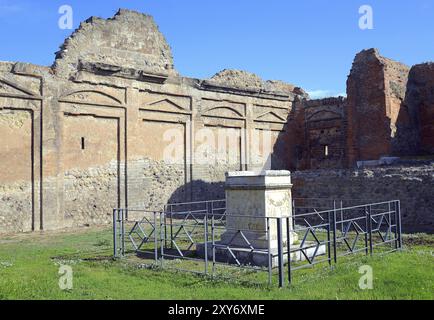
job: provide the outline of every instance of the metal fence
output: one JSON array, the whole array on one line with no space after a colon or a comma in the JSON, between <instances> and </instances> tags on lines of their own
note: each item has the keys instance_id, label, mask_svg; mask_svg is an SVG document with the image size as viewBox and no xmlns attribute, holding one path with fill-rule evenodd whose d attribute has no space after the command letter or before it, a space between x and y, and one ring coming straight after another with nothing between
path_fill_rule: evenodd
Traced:
<instances>
[{"instance_id":1,"label":"metal fence","mask_svg":"<svg viewBox=\"0 0 434 320\"><path fill-rule=\"evenodd\" d=\"M226 215L225 200L169 204L161 211L152 211L133 209L113 209L113 229L114 257L121 258L129 256L140 257L145 264L204 274L214 277L219 276L227 276L238 277L241 271L246 281L265 281L269 284L277 283L281 287L287 282L291 283L294 271L320 264L334 265L346 256L359 253L369 255L379 252L391 252L402 248L400 204L399 200L365 204L360 200L293 199L292 214L282 218L266 218L250 215Z\"/></svg>"}]
</instances>

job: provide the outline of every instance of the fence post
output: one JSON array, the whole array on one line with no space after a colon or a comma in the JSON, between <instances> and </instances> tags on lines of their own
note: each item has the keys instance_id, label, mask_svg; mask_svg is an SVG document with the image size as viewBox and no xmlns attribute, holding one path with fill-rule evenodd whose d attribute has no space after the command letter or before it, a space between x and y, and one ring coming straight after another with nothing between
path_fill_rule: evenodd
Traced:
<instances>
[{"instance_id":1,"label":"fence post","mask_svg":"<svg viewBox=\"0 0 434 320\"><path fill-rule=\"evenodd\" d=\"M174 206L170 205L170 214L169 212L170 216L169 218L170 220L170 248L173 249L173 207Z\"/></svg>"},{"instance_id":2,"label":"fence post","mask_svg":"<svg viewBox=\"0 0 434 320\"><path fill-rule=\"evenodd\" d=\"M117 214L117 229L118 227L117 239L118 255L121 259L122 257L122 228L121 209L118 209Z\"/></svg>"},{"instance_id":3,"label":"fence post","mask_svg":"<svg viewBox=\"0 0 434 320\"><path fill-rule=\"evenodd\" d=\"M160 239L161 237L160 247L161 255L160 260L161 268L164 268L164 247L165 235L163 226L164 222L165 213L164 212L160 212Z\"/></svg>"},{"instance_id":4,"label":"fence post","mask_svg":"<svg viewBox=\"0 0 434 320\"><path fill-rule=\"evenodd\" d=\"M343 207L343 202L341 199L340 204L340 208L341 224L341 234L345 233L344 232L344 224L343 220L344 222Z\"/></svg>"},{"instance_id":5,"label":"fence post","mask_svg":"<svg viewBox=\"0 0 434 320\"><path fill-rule=\"evenodd\" d=\"M159 264L158 263L158 234L157 223L156 212L153 212L154 231L154 255L155 265Z\"/></svg>"},{"instance_id":6,"label":"fence post","mask_svg":"<svg viewBox=\"0 0 434 320\"><path fill-rule=\"evenodd\" d=\"M271 285L272 283L272 262L271 245L270 225L270 219L268 216L266 219L266 228L268 243L268 284Z\"/></svg>"},{"instance_id":7,"label":"fence post","mask_svg":"<svg viewBox=\"0 0 434 320\"><path fill-rule=\"evenodd\" d=\"M333 210L333 215L332 219L333 223L332 223L333 241L333 254L334 262L336 265L337 261L337 240L336 231L337 227L336 218L336 209Z\"/></svg>"},{"instance_id":8,"label":"fence post","mask_svg":"<svg viewBox=\"0 0 434 320\"><path fill-rule=\"evenodd\" d=\"M369 252L371 256L373 255L373 251L372 234L372 222L371 211L371 207L370 205L366 207L366 213L368 221L368 225L369 241Z\"/></svg>"},{"instance_id":9,"label":"fence post","mask_svg":"<svg viewBox=\"0 0 434 320\"><path fill-rule=\"evenodd\" d=\"M207 202L207 211L204 218L204 244L205 262L205 275L209 274L208 273L208 211L209 207Z\"/></svg>"},{"instance_id":10,"label":"fence post","mask_svg":"<svg viewBox=\"0 0 434 320\"><path fill-rule=\"evenodd\" d=\"M388 241L391 239L392 233L392 218L391 214L392 210L391 206L391 202L388 202L388 226L389 224L388 229L387 231L385 240ZM380 231L381 233L381 226L379 226ZM392 246L393 244L391 243L390 245Z\"/></svg>"},{"instance_id":11,"label":"fence post","mask_svg":"<svg viewBox=\"0 0 434 320\"><path fill-rule=\"evenodd\" d=\"M288 282L290 285L292 280L291 267L291 236L290 223L290 219L292 219L292 217L288 217L287 219L286 217L286 222L287 240L287 246L288 254L287 252L288 258Z\"/></svg>"},{"instance_id":12,"label":"fence post","mask_svg":"<svg viewBox=\"0 0 434 320\"><path fill-rule=\"evenodd\" d=\"M282 227L282 218L277 218L277 232L278 252L278 264L279 282L279 286L280 288L284 287L284 274L283 270L284 266L283 255L283 248Z\"/></svg>"},{"instance_id":13,"label":"fence post","mask_svg":"<svg viewBox=\"0 0 434 320\"><path fill-rule=\"evenodd\" d=\"M168 247L167 240L167 217L168 216L164 215L164 235L165 241L164 243L165 247ZM164 208L164 213L166 210L164 206Z\"/></svg>"},{"instance_id":14,"label":"fence post","mask_svg":"<svg viewBox=\"0 0 434 320\"><path fill-rule=\"evenodd\" d=\"M328 260L330 267L332 263L331 252L331 239L330 232L331 234L332 224L331 213L332 212L328 211L328 221L327 234L327 238L328 250L327 248L328 254Z\"/></svg>"},{"instance_id":15,"label":"fence post","mask_svg":"<svg viewBox=\"0 0 434 320\"><path fill-rule=\"evenodd\" d=\"M394 230L395 248L396 250L399 249L399 245L398 243L399 239L398 232L398 202L396 201L393 202L394 212Z\"/></svg>"},{"instance_id":16,"label":"fence post","mask_svg":"<svg viewBox=\"0 0 434 320\"><path fill-rule=\"evenodd\" d=\"M369 223L367 210L365 207L365 229L364 238L365 246L365 254L368 255L369 253L369 242L368 238L369 234Z\"/></svg>"},{"instance_id":17,"label":"fence post","mask_svg":"<svg viewBox=\"0 0 434 320\"><path fill-rule=\"evenodd\" d=\"M215 226L214 215L212 215L211 218L211 223L212 231L211 229L212 243L212 277L214 277L215 273Z\"/></svg>"},{"instance_id":18,"label":"fence post","mask_svg":"<svg viewBox=\"0 0 434 320\"><path fill-rule=\"evenodd\" d=\"M117 239L117 209L114 209L113 212L113 238L114 254L114 258L117 258L118 256Z\"/></svg>"},{"instance_id":19,"label":"fence post","mask_svg":"<svg viewBox=\"0 0 434 320\"><path fill-rule=\"evenodd\" d=\"M402 234L401 217L401 211L400 200L397 201L398 205L398 237L398 241L399 249L402 249Z\"/></svg>"},{"instance_id":20,"label":"fence post","mask_svg":"<svg viewBox=\"0 0 434 320\"><path fill-rule=\"evenodd\" d=\"M122 219L121 225L122 229L121 234L122 252L122 256L125 256L125 224L124 209L121 209L121 221Z\"/></svg>"}]
</instances>

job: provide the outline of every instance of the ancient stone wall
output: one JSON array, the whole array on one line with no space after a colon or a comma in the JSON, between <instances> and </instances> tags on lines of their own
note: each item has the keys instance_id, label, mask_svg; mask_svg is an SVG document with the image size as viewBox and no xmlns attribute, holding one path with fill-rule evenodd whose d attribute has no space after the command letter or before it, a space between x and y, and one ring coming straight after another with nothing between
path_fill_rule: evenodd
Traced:
<instances>
[{"instance_id":1,"label":"ancient stone wall","mask_svg":"<svg viewBox=\"0 0 434 320\"><path fill-rule=\"evenodd\" d=\"M434 187L434 165L411 167L388 167L359 170L323 170L301 171L292 173L294 198L319 198L330 199L343 200L350 205L354 203L359 204L395 200L401 200L402 227L404 232L427 232L432 233L434 229L434 217L433 213L434 203L433 191Z\"/></svg>"},{"instance_id":2,"label":"ancient stone wall","mask_svg":"<svg viewBox=\"0 0 434 320\"><path fill-rule=\"evenodd\" d=\"M224 196L223 185L225 171L272 168L288 165L284 146L273 152L273 145L282 144L281 137L287 136L287 120L292 109L293 102L308 97L302 89L277 81L264 81L255 75L239 71L225 70L206 81L181 77L175 71L170 49L151 17L122 9L113 19L92 18L83 23L62 46L52 68L20 63L0 63L0 233L53 229L107 223L111 221L113 207L142 208L160 210L168 202L220 198Z\"/></svg>"},{"instance_id":3,"label":"ancient stone wall","mask_svg":"<svg viewBox=\"0 0 434 320\"><path fill-rule=\"evenodd\" d=\"M307 168L311 169L330 168L342 168L345 164L345 138L344 115L345 99L341 97L339 98L330 98L315 100L309 100L304 103L304 125L306 141L304 145Z\"/></svg>"},{"instance_id":4,"label":"ancient stone wall","mask_svg":"<svg viewBox=\"0 0 434 320\"><path fill-rule=\"evenodd\" d=\"M160 210L169 202L224 198L223 185L226 171L276 169L301 170L307 169L353 167L356 161L376 159L383 155L416 155L421 147L427 153L433 152L433 68L431 63L413 67L407 86L408 67L380 56L375 49L363 51L356 56L348 82L348 98L329 98L313 101L301 88L279 81L265 81L252 73L236 70L224 70L207 80L181 77L175 69L170 48L151 16L121 9L112 19L89 18L62 44L52 67L35 66L27 63L0 62L0 233L55 229L111 222L113 208L122 207ZM304 189L312 192L311 197L318 193L318 189ZM416 213L414 225L421 224ZM417 181L409 187L416 188Z\"/></svg>"},{"instance_id":5,"label":"ancient stone wall","mask_svg":"<svg viewBox=\"0 0 434 320\"><path fill-rule=\"evenodd\" d=\"M406 87L409 68L401 63L380 56L376 49L362 51L356 55L347 83L347 135L348 165L353 166L357 160L374 160L384 156L406 154L410 153L412 137L404 134L397 136L397 129L400 125L405 129L409 123L408 115L404 115L404 110L401 106L405 98Z\"/></svg>"},{"instance_id":6,"label":"ancient stone wall","mask_svg":"<svg viewBox=\"0 0 434 320\"><path fill-rule=\"evenodd\" d=\"M398 156L408 156L418 154L418 137L415 128L415 120L405 103L404 104L407 88L409 71L409 67L403 64L383 57L384 63L385 87L384 93L385 95L386 117L390 120L390 153L387 155Z\"/></svg>"},{"instance_id":7,"label":"ancient stone wall","mask_svg":"<svg viewBox=\"0 0 434 320\"><path fill-rule=\"evenodd\" d=\"M422 153L434 154L434 73L434 63L425 63L423 64L416 65L411 68L409 78L406 98L405 102L411 115L411 119L416 119L414 128L416 129L419 140L417 145Z\"/></svg>"},{"instance_id":8,"label":"ancient stone wall","mask_svg":"<svg viewBox=\"0 0 434 320\"><path fill-rule=\"evenodd\" d=\"M114 70L110 66L122 67L127 74L131 75L135 72L157 74L162 75L175 74L171 50L164 37L159 31L152 17L134 11L120 10L112 19L103 19L96 17L92 17L81 23L79 28L67 39L56 54L54 69L57 75L66 78L73 77L78 68L96 68L110 76Z\"/></svg>"},{"instance_id":9,"label":"ancient stone wall","mask_svg":"<svg viewBox=\"0 0 434 320\"><path fill-rule=\"evenodd\" d=\"M303 99L294 104L292 113L297 122L287 121L296 139L290 143L300 151L291 154L289 162L291 167L300 170L320 168L333 168L354 167L357 161L374 160L390 156L414 156L433 153L432 144L434 137L432 126L434 117L431 111L433 103L432 93L434 80L432 63L417 65L411 69L405 65L381 56L376 48L362 51L356 55L347 83L347 98L327 98L315 100Z\"/></svg>"}]
</instances>

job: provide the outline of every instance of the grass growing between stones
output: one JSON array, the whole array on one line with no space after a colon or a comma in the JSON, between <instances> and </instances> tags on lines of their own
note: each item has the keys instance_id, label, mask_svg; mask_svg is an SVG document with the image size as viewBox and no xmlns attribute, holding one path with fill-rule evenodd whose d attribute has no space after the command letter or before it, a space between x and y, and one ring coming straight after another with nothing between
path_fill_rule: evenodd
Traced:
<instances>
[{"instance_id":1,"label":"grass growing between stones","mask_svg":"<svg viewBox=\"0 0 434 320\"><path fill-rule=\"evenodd\" d=\"M360 255L342 259L332 269L326 264L318 265L313 268L295 271L292 285L283 289L266 286L267 273L253 274L241 271L235 274L233 270L221 270L222 279L213 280L203 276L169 270L157 270L139 267L139 259L115 261L111 259L111 229L100 229L67 233L53 233L21 235L0 239L0 299L210 299L214 300L221 299L434 299L434 259L433 252L434 236L422 235L406 236L404 240L405 249L399 252L371 257ZM63 291L58 287L60 264L71 265L73 272L73 290ZM373 290L361 290L358 285L361 275L358 271L361 265L369 265L374 269ZM174 266L180 261L166 261L167 266ZM264 283L260 285L252 285L251 279ZM186 264L187 268L192 269L196 266ZM227 281L225 275L232 279Z\"/></svg>"}]
</instances>

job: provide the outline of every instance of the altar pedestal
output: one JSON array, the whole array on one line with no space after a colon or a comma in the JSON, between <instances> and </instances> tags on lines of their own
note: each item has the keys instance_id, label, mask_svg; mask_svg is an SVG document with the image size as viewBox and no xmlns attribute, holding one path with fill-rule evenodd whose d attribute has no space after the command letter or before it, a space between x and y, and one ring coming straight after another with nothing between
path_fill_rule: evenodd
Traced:
<instances>
[{"instance_id":1,"label":"altar pedestal","mask_svg":"<svg viewBox=\"0 0 434 320\"><path fill-rule=\"evenodd\" d=\"M287 221L289 220L291 230L292 228L292 219L286 219L292 216L292 198L291 191L292 185L289 171L265 171L260 174L248 171L242 172L230 172L226 174L226 225L227 231L221 236L221 244L227 244L231 246L260 249L269 249L274 250L278 248L277 218L282 218L282 236L283 246L287 246ZM292 232L290 238L291 245L297 240L297 235Z\"/></svg>"},{"instance_id":2,"label":"altar pedestal","mask_svg":"<svg viewBox=\"0 0 434 320\"><path fill-rule=\"evenodd\" d=\"M265 171L260 174L248 171L241 172L230 172L226 174L226 231L221 235L221 240L207 243L208 258L221 262L251 265L265 267L278 265L278 233L277 223L279 217L282 223L281 228L281 238L283 251L287 251L287 223L289 223L290 237L291 261L305 260L305 256L299 251L293 252L300 247L297 243L298 237L293 231L292 220L292 209L291 179L289 171ZM325 254L327 247L323 244L315 247L306 242L303 251L308 257ZM205 257L205 244L198 244L196 249L198 256ZM283 254L284 263L288 262L288 254Z\"/></svg>"}]
</instances>

